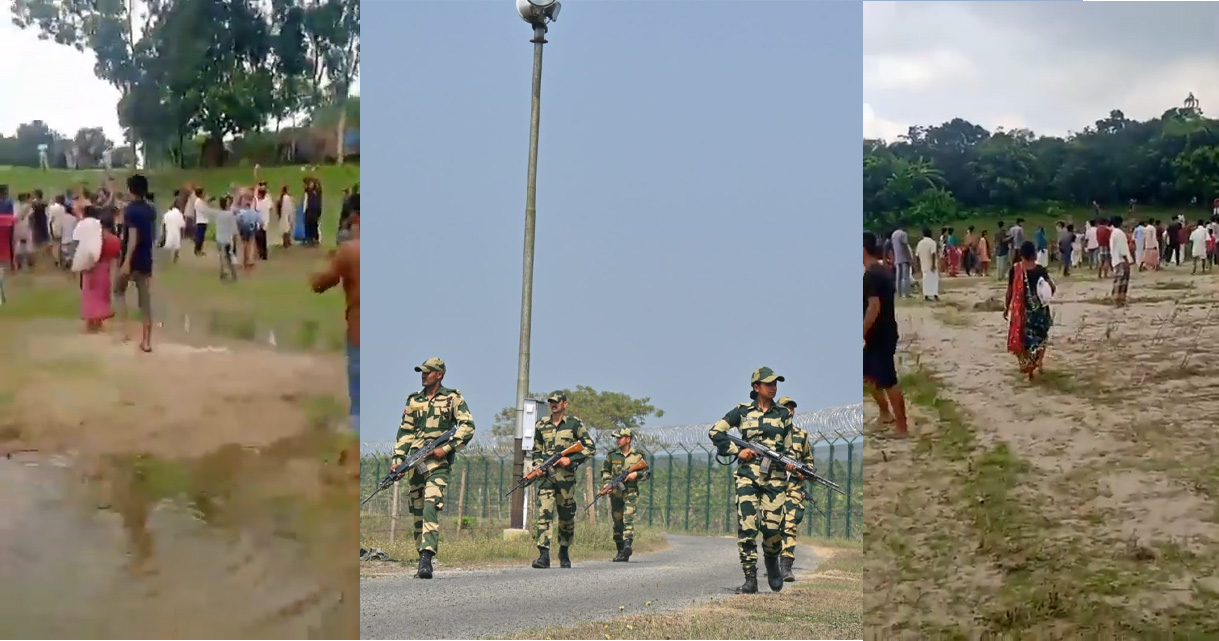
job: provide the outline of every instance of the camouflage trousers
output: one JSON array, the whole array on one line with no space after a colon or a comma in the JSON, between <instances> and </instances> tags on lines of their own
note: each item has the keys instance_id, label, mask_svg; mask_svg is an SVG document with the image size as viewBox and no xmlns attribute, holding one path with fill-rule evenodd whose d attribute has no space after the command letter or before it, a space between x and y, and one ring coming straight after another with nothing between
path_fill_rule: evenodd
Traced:
<instances>
[{"instance_id":1,"label":"camouflage trousers","mask_svg":"<svg viewBox=\"0 0 1219 641\"><path fill-rule=\"evenodd\" d=\"M574 537L575 519L577 508L574 489L576 481L574 477L567 479L545 479L540 482L537 491L536 514L534 536L537 547L550 549L552 541L552 527L557 514L557 535L559 547L570 546Z\"/></svg>"},{"instance_id":2,"label":"camouflage trousers","mask_svg":"<svg viewBox=\"0 0 1219 641\"><path fill-rule=\"evenodd\" d=\"M409 510L413 518L414 532L417 548L420 552L429 551L434 554L438 551L439 535L439 512L443 509L450 469L447 465L436 469L425 476L413 470L409 475L408 494Z\"/></svg>"},{"instance_id":3,"label":"camouflage trousers","mask_svg":"<svg viewBox=\"0 0 1219 641\"><path fill-rule=\"evenodd\" d=\"M785 478L772 478L757 480L737 475L735 479L738 523L738 548L741 565L746 572L757 568L757 535L761 534L763 552L768 555L779 555L782 548L782 533L787 482Z\"/></svg>"},{"instance_id":4,"label":"camouflage trousers","mask_svg":"<svg viewBox=\"0 0 1219 641\"><path fill-rule=\"evenodd\" d=\"M803 484L793 484L787 489L784 511L782 539L782 556L794 559L797 540L798 529L803 519L805 512L805 498L803 492Z\"/></svg>"},{"instance_id":5,"label":"camouflage trousers","mask_svg":"<svg viewBox=\"0 0 1219 641\"><path fill-rule=\"evenodd\" d=\"M614 492L610 496L611 514L613 521L613 538L615 542L624 541L629 542L633 541L634 527L634 522L639 491Z\"/></svg>"}]
</instances>

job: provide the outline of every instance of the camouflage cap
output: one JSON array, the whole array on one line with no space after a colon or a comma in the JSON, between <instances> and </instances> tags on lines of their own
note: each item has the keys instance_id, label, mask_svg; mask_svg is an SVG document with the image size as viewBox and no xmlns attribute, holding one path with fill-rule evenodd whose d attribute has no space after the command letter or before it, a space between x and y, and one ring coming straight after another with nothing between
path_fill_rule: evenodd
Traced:
<instances>
[{"instance_id":1,"label":"camouflage cap","mask_svg":"<svg viewBox=\"0 0 1219 641\"><path fill-rule=\"evenodd\" d=\"M427 372L438 371L443 373L446 372L446 366L443 360L433 357L428 359L422 364L414 368L414 371L419 372Z\"/></svg>"},{"instance_id":2,"label":"camouflage cap","mask_svg":"<svg viewBox=\"0 0 1219 641\"><path fill-rule=\"evenodd\" d=\"M633 431L629 428L622 428L614 431L611 435L612 438L629 437L633 438Z\"/></svg>"},{"instance_id":3,"label":"camouflage cap","mask_svg":"<svg viewBox=\"0 0 1219 641\"><path fill-rule=\"evenodd\" d=\"M797 403L793 399L789 397L782 397L778 400L778 404L785 407L789 405L793 407L797 407Z\"/></svg>"},{"instance_id":4,"label":"camouflage cap","mask_svg":"<svg viewBox=\"0 0 1219 641\"><path fill-rule=\"evenodd\" d=\"M558 402L568 401L567 395L564 392L556 391L550 395L547 399L547 403Z\"/></svg>"},{"instance_id":5,"label":"camouflage cap","mask_svg":"<svg viewBox=\"0 0 1219 641\"><path fill-rule=\"evenodd\" d=\"M775 373L770 367L761 367L753 371L751 379L751 384L765 383L782 382L786 381L784 377Z\"/></svg>"}]
</instances>

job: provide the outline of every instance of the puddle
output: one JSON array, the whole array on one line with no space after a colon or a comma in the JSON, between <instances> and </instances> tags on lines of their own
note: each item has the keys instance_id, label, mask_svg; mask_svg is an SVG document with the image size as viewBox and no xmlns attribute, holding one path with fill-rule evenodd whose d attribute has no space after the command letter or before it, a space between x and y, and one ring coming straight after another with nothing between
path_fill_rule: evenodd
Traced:
<instances>
[{"instance_id":1,"label":"puddle","mask_svg":"<svg viewBox=\"0 0 1219 641\"><path fill-rule=\"evenodd\" d=\"M7 638L358 638L358 568L349 560L360 542L356 515L357 483L347 464L338 461L342 437L317 430L260 448L229 445L199 459L178 461L139 456L108 457L92 460L17 452L0 460L0 563L6 578L0 585L0 617Z\"/></svg>"}]
</instances>

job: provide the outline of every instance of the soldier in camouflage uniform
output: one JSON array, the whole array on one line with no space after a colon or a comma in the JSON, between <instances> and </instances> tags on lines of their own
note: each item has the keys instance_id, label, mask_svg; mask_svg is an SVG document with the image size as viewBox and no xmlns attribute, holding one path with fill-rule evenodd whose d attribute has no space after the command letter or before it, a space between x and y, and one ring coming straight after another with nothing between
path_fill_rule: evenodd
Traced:
<instances>
[{"instance_id":1,"label":"soldier in camouflage uniform","mask_svg":"<svg viewBox=\"0 0 1219 641\"><path fill-rule=\"evenodd\" d=\"M805 489L805 479L795 474L789 474L784 511L782 551L780 558L780 568L785 582L792 582L796 579L792 573L798 529L804 516L806 498ZM806 431L793 425L792 436L792 448L790 455L794 458L813 466L813 457L808 435ZM794 417L797 404L794 400L788 397L778 399L778 404L787 408Z\"/></svg>"},{"instance_id":2,"label":"soldier in camouflage uniform","mask_svg":"<svg viewBox=\"0 0 1219 641\"><path fill-rule=\"evenodd\" d=\"M456 453L472 439L475 429L471 413L460 391L444 387L442 383L446 370L446 364L440 358L430 358L414 370L421 373L422 390L409 396L397 436L393 461L396 466L411 454L456 425L458 429L448 442L432 451L418 466L407 472L409 509L414 521L414 533L420 556L416 578L431 579L433 574L432 559L438 550L439 528L439 512L443 509L445 492Z\"/></svg>"},{"instance_id":3,"label":"soldier in camouflage uniform","mask_svg":"<svg viewBox=\"0 0 1219 641\"><path fill-rule=\"evenodd\" d=\"M632 447L633 433L628 427L612 432L612 436L616 441L617 449L609 452L605 460L600 478L605 484L601 490L609 492L613 525L613 536L618 552L612 562L628 562L632 553L633 525L638 497L638 483L647 480L651 470L645 469L628 474L623 483L626 489L611 488L609 481L644 458L643 453Z\"/></svg>"},{"instance_id":4,"label":"soldier in camouflage uniform","mask_svg":"<svg viewBox=\"0 0 1219 641\"><path fill-rule=\"evenodd\" d=\"M551 567L549 553L552 540L552 527L557 513L557 536L559 544L559 559L561 568L570 568L569 548L574 536L576 509L575 494L576 472L580 464L594 455L595 445L587 429L578 418L566 414L568 399L564 392L556 392L547 399L551 413L536 423L531 459L535 468L556 451L561 451L579 442L583 443L584 451L560 459L551 470L548 476L537 485L537 514L535 522L535 540L540 555L532 564L532 568L543 569ZM533 479L541 477L541 469L533 469L526 477Z\"/></svg>"},{"instance_id":5,"label":"soldier in camouflage uniform","mask_svg":"<svg viewBox=\"0 0 1219 641\"><path fill-rule=\"evenodd\" d=\"M767 367L760 367L751 376L751 403L738 404L709 430L709 435L720 456L735 456L739 462L735 476L738 524L738 543L739 557L746 579L744 584L736 589L737 593L754 593L758 591L756 538L760 531L769 588L776 592L782 590L783 582L778 560L782 547L783 508L788 484L786 472L792 472L795 466L788 466L787 470L773 466L770 460L756 455L753 451L733 444L725 437L735 427L743 440L762 444L781 453L790 453L792 449L792 415L788 409L776 403L777 383L786 380Z\"/></svg>"}]
</instances>

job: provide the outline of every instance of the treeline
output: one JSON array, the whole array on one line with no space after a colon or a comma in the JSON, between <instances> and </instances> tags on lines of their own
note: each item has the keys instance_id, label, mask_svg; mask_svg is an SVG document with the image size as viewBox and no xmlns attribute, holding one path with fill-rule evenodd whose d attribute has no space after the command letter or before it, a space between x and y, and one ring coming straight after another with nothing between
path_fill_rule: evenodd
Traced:
<instances>
[{"instance_id":1,"label":"treeline","mask_svg":"<svg viewBox=\"0 0 1219 641\"><path fill-rule=\"evenodd\" d=\"M305 117L328 109L336 116L329 142L337 161L343 162L348 141L348 100L360 67L360 0L72 0L12 0L12 20L18 27L35 31L42 38L94 54L96 75L119 90L118 118L129 144L139 144L151 163L166 162L188 167L191 148L198 135L203 137L198 165L219 166L228 160L225 140L298 126Z\"/></svg>"},{"instance_id":2,"label":"treeline","mask_svg":"<svg viewBox=\"0 0 1219 641\"><path fill-rule=\"evenodd\" d=\"M1125 209L1131 200L1143 205L1172 206L1208 203L1219 194L1219 121L1205 117L1197 100L1190 94L1181 107L1170 108L1157 118L1141 121L1129 119L1119 110L1066 137L1042 136L1026 129L990 130L958 118L937 126L915 126L896 141L863 140L863 208L865 227L881 231L900 225L915 227L989 214L998 217L1008 212L1052 214L1064 210L1091 206L1095 200L1101 207Z\"/></svg>"}]
</instances>

